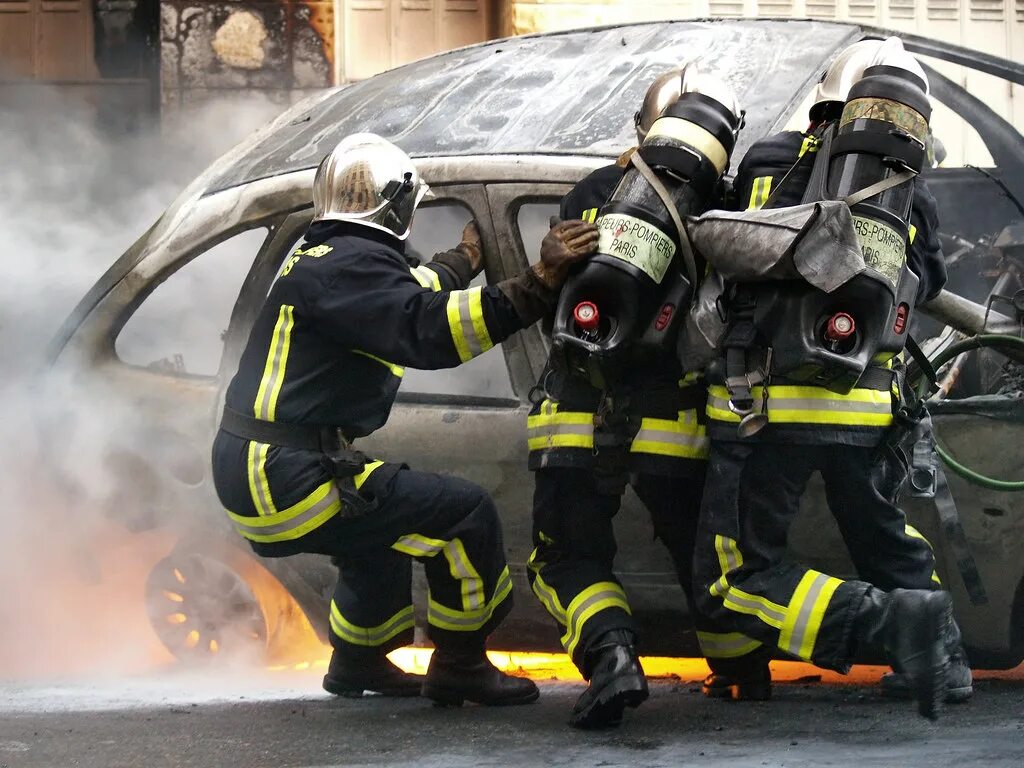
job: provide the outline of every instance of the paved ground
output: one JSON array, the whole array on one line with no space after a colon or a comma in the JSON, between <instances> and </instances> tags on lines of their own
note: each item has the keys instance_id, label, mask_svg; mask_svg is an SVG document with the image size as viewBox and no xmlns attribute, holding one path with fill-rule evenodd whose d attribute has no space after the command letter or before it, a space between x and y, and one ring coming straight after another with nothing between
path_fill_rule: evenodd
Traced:
<instances>
[{"instance_id":1,"label":"paved ground","mask_svg":"<svg viewBox=\"0 0 1024 768\"><path fill-rule=\"evenodd\" d=\"M391 765L444 766L645 766L694 765L723 768L854 766L858 768L902 768L983 765L987 768L1024 767L1024 680L982 680L973 703L949 709L938 725L918 718L911 705L880 699L870 686L798 681L777 686L775 701L761 705L705 701L692 681L662 680L652 684L652 698L617 731L596 734L578 733L565 726L566 715L582 686L576 683L544 682L538 704L512 709L434 709L426 700L334 700L316 692L316 675L220 677L173 674L92 685L0 685L0 765L9 768L201 766L207 768Z\"/></svg>"}]
</instances>

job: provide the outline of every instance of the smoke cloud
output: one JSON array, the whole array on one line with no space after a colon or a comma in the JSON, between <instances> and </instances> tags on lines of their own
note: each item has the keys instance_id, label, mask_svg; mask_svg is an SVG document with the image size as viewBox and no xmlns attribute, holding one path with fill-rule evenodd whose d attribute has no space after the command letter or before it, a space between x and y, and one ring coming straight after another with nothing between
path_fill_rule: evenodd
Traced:
<instances>
[{"instance_id":1,"label":"smoke cloud","mask_svg":"<svg viewBox=\"0 0 1024 768\"><path fill-rule=\"evenodd\" d=\"M0 486L4 491L0 520L0 679L134 671L169 658L147 625L143 596L148 569L170 549L175 539L125 501L146 497L146 478L140 475L137 488L123 488L125 472L112 473L112 465L127 461L130 477L132 446L158 440L85 382L65 381L58 386L40 384L46 346L79 299L124 250L148 228L185 185L219 155L280 112L283 106L260 98L204 105L132 134L121 132L110 114L99 114L86 102L45 86L29 85L0 91L0 248L3 277L0 284ZM203 312L194 295L171 296L182 312ZM42 440L39 424L48 424L55 441ZM231 306L234 295L212 304Z\"/></svg>"}]
</instances>

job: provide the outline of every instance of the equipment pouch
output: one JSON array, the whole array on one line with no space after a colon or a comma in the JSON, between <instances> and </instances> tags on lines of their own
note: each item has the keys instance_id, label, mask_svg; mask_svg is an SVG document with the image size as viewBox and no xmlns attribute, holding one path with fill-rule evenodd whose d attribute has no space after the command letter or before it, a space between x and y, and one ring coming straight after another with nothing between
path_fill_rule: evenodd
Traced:
<instances>
[{"instance_id":1,"label":"equipment pouch","mask_svg":"<svg viewBox=\"0 0 1024 768\"><path fill-rule=\"evenodd\" d=\"M355 485L353 478L364 470L366 459L364 454L349 447L344 446L322 454L321 463L334 479L342 504L340 515L347 518L359 517L376 509L378 505L377 499L368 499L359 492Z\"/></svg>"}]
</instances>

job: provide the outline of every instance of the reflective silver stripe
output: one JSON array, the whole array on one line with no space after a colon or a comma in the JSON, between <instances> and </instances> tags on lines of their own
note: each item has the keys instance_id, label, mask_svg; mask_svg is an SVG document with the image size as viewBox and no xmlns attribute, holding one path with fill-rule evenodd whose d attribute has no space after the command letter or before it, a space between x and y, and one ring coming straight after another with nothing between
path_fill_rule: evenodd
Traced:
<instances>
[{"instance_id":1,"label":"reflective silver stripe","mask_svg":"<svg viewBox=\"0 0 1024 768\"><path fill-rule=\"evenodd\" d=\"M648 429L640 429L633 440L638 442L643 441L658 442L688 447L701 447L708 443L708 438L705 436L664 430Z\"/></svg>"},{"instance_id":2,"label":"reflective silver stripe","mask_svg":"<svg viewBox=\"0 0 1024 768\"><path fill-rule=\"evenodd\" d=\"M388 641L398 634L415 626L414 609L412 605L404 608L383 624L375 627L366 628L355 625L344 618L332 599L330 622L332 632L342 639L353 644L368 646L378 646Z\"/></svg>"},{"instance_id":3,"label":"reflective silver stripe","mask_svg":"<svg viewBox=\"0 0 1024 768\"><path fill-rule=\"evenodd\" d=\"M470 305L470 291L460 291L458 301L458 309L462 335L473 358L483 353L480 341L477 337L471 314Z\"/></svg>"},{"instance_id":4,"label":"reflective silver stripe","mask_svg":"<svg viewBox=\"0 0 1024 768\"><path fill-rule=\"evenodd\" d=\"M760 641L754 640L740 633L711 633L698 631L697 634L700 647L706 657L721 658L731 658L748 653L762 645Z\"/></svg>"},{"instance_id":5,"label":"reflective silver stripe","mask_svg":"<svg viewBox=\"0 0 1024 768\"><path fill-rule=\"evenodd\" d=\"M831 578L827 575L819 573L814 579L801 603L797 618L793 625L788 647L784 649L799 656L808 627L812 611L819 595Z\"/></svg>"},{"instance_id":6,"label":"reflective silver stripe","mask_svg":"<svg viewBox=\"0 0 1024 768\"><path fill-rule=\"evenodd\" d=\"M592 436L594 431L594 424L569 424L554 423L528 428L528 438L533 438L546 437L558 434L567 434L587 436Z\"/></svg>"},{"instance_id":7,"label":"reflective silver stripe","mask_svg":"<svg viewBox=\"0 0 1024 768\"><path fill-rule=\"evenodd\" d=\"M770 395L768 411L779 410L833 412L848 412L889 415L892 411L892 406L890 402L877 403L842 400L803 398L783 398ZM709 396L709 405L718 410L729 411L729 401L715 396ZM758 397L754 399L754 411L759 410L763 403L762 398Z\"/></svg>"},{"instance_id":8,"label":"reflective silver stripe","mask_svg":"<svg viewBox=\"0 0 1024 768\"><path fill-rule=\"evenodd\" d=\"M777 610L769 606L764 602L752 600L737 593L740 591L728 586L726 592L722 598L725 603L733 603L747 609L755 616L762 613L777 621L781 624L785 619L785 613Z\"/></svg>"},{"instance_id":9,"label":"reflective silver stripe","mask_svg":"<svg viewBox=\"0 0 1024 768\"><path fill-rule=\"evenodd\" d=\"M728 575L736 571L742 564L738 554L738 548L733 540L722 536L723 544L721 549L725 556L727 568L723 576Z\"/></svg>"},{"instance_id":10,"label":"reflective silver stripe","mask_svg":"<svg viewBox=\"0 0 1024 768\"><path fill-rule=\"evenodd\" d=\"M295 529L328 510L332 505L337 504L340 510L340 499L336 488L332 487L325 497L306 510L294 517L280 523L262 526L247 526L235 519L235 526L239 533L243 535L266 536L275 535Z\"/></svg>"},{"instance_id":11,"label":"reflective silver stripe","mask_svg":"<svg viewBox=\"0 0 1024 768\"><path fill-rule=\"evenodd\" d=\"M293 324L293 307L289 305L282 305L278 322L274 335L268 374L262 384L263 396L256 405L255 417L266 420L272 420L270 413L271 407L275 394L279 389L279 379L282 374L282 360L290 339L291 328Z\"/></svg>"},{"instance_id":12,"label":"reflective silver stripe","mask_svg":"<svg viewBox=\"0 0 1024 768\"><path fill-rule=\"evenodd\" d=\"M431 612L436 614L439 620L445 623L460 626L466 626L475 628L486 622L493 613L494 609L507 598L507 594L502 594L507 590L511 591L511 574L506 569L495 586L491 602L471 612L454 609L431 600L429 607Z\"/></svg>"},{"instance_id":13,"label":"reflective silver stripe","mask_svg":"<svg viewBox=\"0 0 1024 768\"><path fill-rule=\"evenodd\" d=\"M435 543L428 542L421 537L415 536L407 536L399 539L396 544L401 546L405 550L414 550L410 554L426 556L431 556L443 550L447 543L439 541Z\"/></svg>"}]
</instances>

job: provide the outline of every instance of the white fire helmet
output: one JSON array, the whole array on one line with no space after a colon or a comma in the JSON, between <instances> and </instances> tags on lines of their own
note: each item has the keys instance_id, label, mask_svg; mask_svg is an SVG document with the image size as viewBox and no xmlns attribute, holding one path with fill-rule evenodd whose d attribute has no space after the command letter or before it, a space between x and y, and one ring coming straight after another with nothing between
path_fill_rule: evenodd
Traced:
<instances>
[{"instance_id":1,"label":"white fire helmet","mask_svg":"<svg viewBox=\"0 0 1024 768\"><path fill-rule=\"evenodd\" d=\"M324 220L346 221L384 231L404 241L408 236L415 210L429 192L429 187L421 178L414 163L404 151L382 137L369 133L349 135L319 164L313 184L314 222Z\"/></svg>"},{"instance_id":2,"label":"white fire helmet","mask_svg":"<svg viewBox=\"0 0 1024 768\"><path fill-rule=\"evenodd\" d=\"M810 119L816 121L821 119L825 110L830 104L845 103L852 86L863 77L867 68L880 65L899 68L907 71L921 80L924 92L928 93L928 79L920 63L903 48L902 40L895 36L882 40L865 40L852 44L842 51L825 71L817 87L814 103L810 110Z\"/></svg>"}]
</instances>

